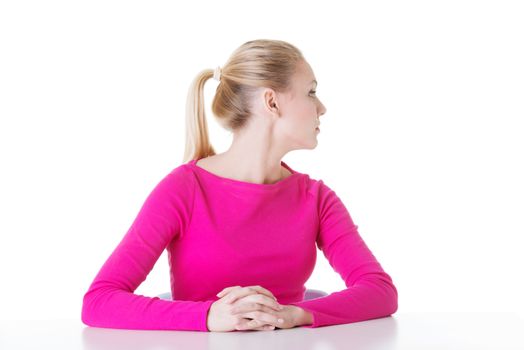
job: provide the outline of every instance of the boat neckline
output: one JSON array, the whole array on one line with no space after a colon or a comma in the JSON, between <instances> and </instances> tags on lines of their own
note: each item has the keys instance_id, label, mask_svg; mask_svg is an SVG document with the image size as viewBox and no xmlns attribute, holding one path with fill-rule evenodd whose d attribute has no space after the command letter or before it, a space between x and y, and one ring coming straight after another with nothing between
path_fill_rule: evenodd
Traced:
<instances>
[{"instance_id":1,"label":"boat neckline","mask_svg":"<svg viewBox=\"0 0 524 350\"><path fill-rule=\"evenodd\" d=\"M254 188L261 189L270 189L279 188L288 183L289 183L300 175L300 173L291 168L288 164L281 160L281 165L290 171L291 175L274 183L270 184L262 184L249 182L223 177L209 171L203 168L196 164L199 160L204 158L191 159L187 164L200 173L205 175L210 178L220 181L224 183L228 183L244 187Z\"/></svg>"}]
</instances>

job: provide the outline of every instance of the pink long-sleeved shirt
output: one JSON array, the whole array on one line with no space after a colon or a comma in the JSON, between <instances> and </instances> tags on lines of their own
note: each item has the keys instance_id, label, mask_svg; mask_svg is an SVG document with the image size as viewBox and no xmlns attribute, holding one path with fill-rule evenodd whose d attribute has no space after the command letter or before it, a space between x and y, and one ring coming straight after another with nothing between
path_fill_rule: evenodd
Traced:
<instances>
[{"instance_id":1,"label":"pink long-sleeved shirt","mask_svg":"<svg viewBox=\"0 0 524 350\"><path fill-rule=\"evenodd\" d=\"M126 234L103 265L84 296L81 317L85 325L106 328L184 330L209 331L206 324L208 312L213 302L220 299L215 295L225 287L259 285L271 291L280 304L298 306L310 312L314 320L312 324L304 326L309 328L355 322L388 316L396 312L398 295L391 278L383 269L361 237L348 211L336 193L320 180L315 180L281 162L293 174L273 184L257 184L221 177L206 170L195 164L197 160L191 160L174 169L158 183L146 199L139 212ZM315 268L317 245L348 288L316 299L304 300L305 284ZM172 301L139 295L133 293L151 271L164 249L168 250Z\"/></svg>"}]
</instances>

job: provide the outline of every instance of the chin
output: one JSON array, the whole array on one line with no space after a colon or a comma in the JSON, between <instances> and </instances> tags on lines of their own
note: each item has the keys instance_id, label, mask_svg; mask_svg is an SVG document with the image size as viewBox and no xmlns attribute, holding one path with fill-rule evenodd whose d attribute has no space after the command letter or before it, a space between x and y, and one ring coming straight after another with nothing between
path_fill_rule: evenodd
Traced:
<instances>
[{"instance_id":1,"label":"chin","mask_svg":"<svg viewBox=\"0 0 524 350\"><path fill-rule=\"evenodd\" d=\"M318 140L315 140L310 146L310 147L307 148L309 149L314 149L316 148L318 144Z\"/></svg>"}]
</instances>

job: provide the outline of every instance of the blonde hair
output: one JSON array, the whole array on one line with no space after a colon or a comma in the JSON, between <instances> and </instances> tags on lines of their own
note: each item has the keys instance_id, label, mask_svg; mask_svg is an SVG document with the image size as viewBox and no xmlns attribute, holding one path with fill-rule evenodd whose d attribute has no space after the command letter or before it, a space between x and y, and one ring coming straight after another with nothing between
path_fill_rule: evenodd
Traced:
<instances>
[{"instance_id":1,"label":"blonde hair","mask_svg":"<svg viewBox=\"0 0 524 350\"><path fill-rule=\"evenodd\" d=\"M220 79L212 104L212 112L217 117L219 124L229 131L234 131L242 128L248 122L251 111L250 103L254 92L261 87L267 87L279 92L287 92L291 87L291 79L296 70L298 61L305 59L300 50L289 43L279 40L259 39L246 42L235 50L221 70ZM198 73L189 88L186 106L186 142L183 162L202 158L216 154L209 139L203 96L204 85L207 80L213 77L214 70L206 69Z\"/></svg>"}]
</instances>

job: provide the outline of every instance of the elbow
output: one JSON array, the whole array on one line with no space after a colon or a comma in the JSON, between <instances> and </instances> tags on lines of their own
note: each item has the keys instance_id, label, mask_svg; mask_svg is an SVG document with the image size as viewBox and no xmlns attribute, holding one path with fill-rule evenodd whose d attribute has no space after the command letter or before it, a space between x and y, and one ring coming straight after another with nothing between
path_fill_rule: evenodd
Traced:
<instances>
[{"instance_id":1,"label":"elbow","mask_svg":"<svg viewBox=\"0 0 524 350\"><path fill-rule=\"evenodd\" d=\"M397 289L389 275L383 273L380 277L371 279L367 279L368 285L372 286L372 288L376 293L376 299L380 304L380 313L384 316L388 316L394 314L398 309L398 293Z\"/></svg>"},{"instance_id":2,"label":"elbow","mask_svg":"<svg viewBox=\"0 0 524 350\"><path fill-rule=\"evenodd\" d=\"M81 322L88 326L95 326L92 315L93 315L92 305L91 300L92 299L88 297L90 292L89 291L84 295L83 299L81 313Z\"/></svg>"},{"instance_id":3,"label":"elbow","mask_svg":"<svg viewBox=\"0 0 524 350\"><path fill-rule=\"evenodd\" d=\"M391 315L398 311L398 292L396 287L390 279L386 284L386 286L385 290L387 291L385 304L387 307L387 315Z\"/></svg>"},{"instance_id":4,"label":"elbow","mask_svg":"<svg viewBox=\"0 0 524 350\"><path fill-rule=\"evenodd\" d=\"M101 327L102 325L98 316L100 313L96 306L101 304L102 291L100 289L96 290L90 289L84 294L82 303L81 316L81 320L85 325L95 327Z\"/></svg>"},{"instance_id":5,"label":"elbow","mask_svg":"<svg viewBox=\"0 0 524 350\"><path fill-rule=\"evenodd\" d=\"M379 282L381 286L382 294L384 298L385 311L386 315L391 315L398 311L398 291L392 279L389 274L383 273L378 282Z\"/></svg>"},{"instance_id":6,"label":"elbow","mask_svg":"<svg viewBox=\"0 0 524 350\"><path fill-rule=\"evenodd\" d=\"M398 308L398 294L396 289L393 285L394 290L394 294L389 297L388 306L389 306L388 315L391 315L397 312Z\"/></svg>"}]
</instances>

